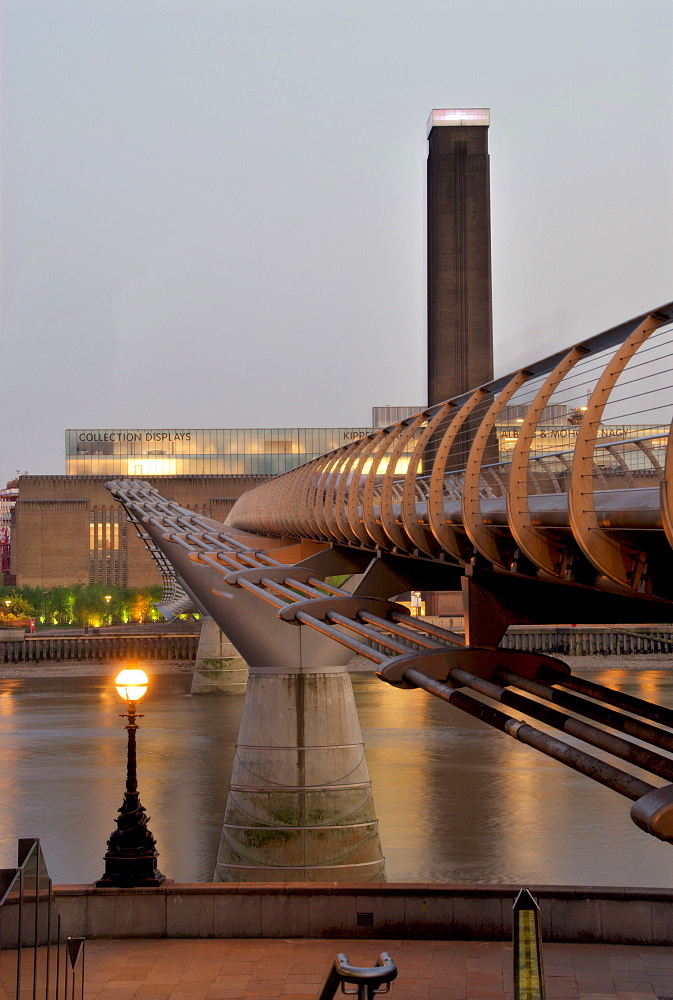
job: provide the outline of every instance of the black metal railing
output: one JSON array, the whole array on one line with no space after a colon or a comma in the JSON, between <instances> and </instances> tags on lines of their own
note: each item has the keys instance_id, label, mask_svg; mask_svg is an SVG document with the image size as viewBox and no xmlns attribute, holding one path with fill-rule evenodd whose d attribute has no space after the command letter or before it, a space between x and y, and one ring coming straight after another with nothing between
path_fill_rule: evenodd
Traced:
<instances>
[{"instance_id":1,"label":"black metal railing","mask_svg":"<svg viewBox=\"0 0 673 1000\"><path fill-rule=\"evenodd\" d=\"M359 1000L371 1000L377 994L389 992L390 984L397 976L397 968L389 953L383 952L374 967L359 967L351 966L345 954L338 954L322 988L318 1000L332 1000L340 988L344 994L357 996ZM347 985L355 986L355 989L346 989Z\"/></svg>"},{"instance_id":2,"label":"black metal railing","mask_svg":"<svg viewBox=\"0 0 673 1000\"><path fill-rule=\"evenodd\" d=\"M16 868L0 869L0 988L7 997L52 1000L82 1000L84 993L84 938L66 936L54 897L52 885L38 839L31 838L18 840L18 863Z\"/></svg>"}]
</instances>

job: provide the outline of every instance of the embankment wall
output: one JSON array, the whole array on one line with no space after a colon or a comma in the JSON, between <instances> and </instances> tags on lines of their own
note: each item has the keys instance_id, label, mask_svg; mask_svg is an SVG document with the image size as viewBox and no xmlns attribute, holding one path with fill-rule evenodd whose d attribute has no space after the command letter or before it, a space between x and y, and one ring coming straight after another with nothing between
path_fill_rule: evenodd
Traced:
<instances>
[{"instance_id":1,"label":"embankment wall","mask_svg":"<svg viewBox=\"0 0 673 1000\"><path fill-rule=\"evenodd\" d=\"M328 883L173 883L154 889L97 889L87 886L58 886L55 891L64 926L70 935L91 938L157 937L162 938L257 938L261 937L508 940L512 933L512 908L519 886L486 884ZM540 905L543 941L592 942L669 946L673 944L673 891L666 889L578 886L528 886Z\"/></svg>"},{"instance_id":2,"label":"embankment wall","mask_svg":"<svg viewBox=\"0 0 673 1000\"><path fill-rule=\"evenodd\" d=\"M198 634L159 634L155 635L116 635L30 636L14 639L0 639L0 663L9 663L51 661L98 661L127 659L195 661L199 638Z\"/></svg>"}]
</instances>

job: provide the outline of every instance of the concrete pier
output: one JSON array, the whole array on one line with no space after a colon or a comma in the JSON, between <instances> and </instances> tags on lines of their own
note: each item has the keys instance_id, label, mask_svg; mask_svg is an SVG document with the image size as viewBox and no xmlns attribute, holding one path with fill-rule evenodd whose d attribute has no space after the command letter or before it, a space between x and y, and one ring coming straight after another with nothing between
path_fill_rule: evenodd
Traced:
<instances>
[{"instance_id":1,"label":"concrete pier","mask_svg":"<svg viewBox=\"0 0 673 1000\"><path fill-rule=\"evenodd\" d=\"M381 881L385 877L368 769L350 679L343 667L323 667L312 670L282 668L274 669L251 668L214 881L319 882Z\"/></svg>"},{"instance_id":2,"label":"concrete pier","mask_svg":"<svg viewBox=\"0 0 673 1000\"><path fill-rule=\"evenodd\" d=\"M245 691L248 677L248 666L245 660L211 617L203 615L191 691L192 694L240 694Z\"/></svg>"},{"instance_id":3,"label":"concrete pier","mask_svg":"<svg viewBox=\"0 0 673 1000\"><path fill-rule=\"evenodd\" d=\"M353 655L348 647L315 630L302 628L279 617L283 599L261 602L256 592L260 577L282 580L298 571L307 580L315 571L302 563L242 569L223 577L217 568L207 563L199 563L199 607L216 621L250 667L219 852L215 867L214 882L366 882L384 879L384 866L363 743L347 666ZM181 545L170 555L178 576L188 590L197 565ZM147 533L158 545L166 528L147 519Z\"/></svg>"}]
</instances>

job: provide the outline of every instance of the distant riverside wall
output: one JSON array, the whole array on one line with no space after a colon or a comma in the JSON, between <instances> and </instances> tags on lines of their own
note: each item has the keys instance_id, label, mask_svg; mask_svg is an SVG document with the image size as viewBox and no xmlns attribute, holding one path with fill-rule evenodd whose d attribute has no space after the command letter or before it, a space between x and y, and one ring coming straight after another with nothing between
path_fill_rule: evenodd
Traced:
<instances>
[{"instance_id":1,"label":"distant riverside wall","mask_svg":"<svg viewBox=\"0 0 673 1000\"><path fill-rule=\"evenodd\" d=\"M646 655L673 655L673 625L627 625L620 626L511 626L500 643L501 648L573 656L627 656L639 654ZM440 627L455 631L461 638L464 634L462 618L428 616L425 620ZM369 645L383 652L383 646L364 640Z\"/></svg>"},{"instance_id":2,"label":"distant riverside wall","mask_svg":"<svg viewBox=\"0 0 673 1000\"><path fill-rule=\"evenodd\" d=\"M97 635L47 636L32 635L21 638L3 638L0 633L0 663L82 661L111 661L125 659L195 661L198 646L199 634L184 634L130 635Z\"/></svg>"},{"instance_id":3,"label":"distant riverside wall","mask_svg":"<svg viewBox=\"0 0 673 1000\"><path fill-rule=\"evenodd\" d=\"M500 643L502 648L545 653L553 653L570 656L588 656L603 655L608 656L642 654L673 654L673 626L625 626L606 627L596 626L532 627L516 626L510 628Z\"/></svg>"},{"instance_id":4,"label":"distant riverside wall","mask_svg":"<svg viewBox=\"0 0 673 1000\"><path fill-rule=\"evenodd\" d=\"M80 661L113 661L127 658L142 659L196 661L199 634L85 635L43 636L37 634L4 636L0 629L0 663ZM517 626L510 629L501 642L503 648L571 656L673 654L673 626L658 625L654 626L595 627L549 626L539 627ZM444 618L427 618L442 627L448 627Z\"/></svg>"},{"instance_id":5,"label":"distant riverside wall","mask_svg":"<svg viewBox=\"0 0 673 1000\"><path fill-rule=\"evenodd\" d=\"M97 889L92 886L55 886L55 895L64 924L72 935L93 938L325 938L512 940L512 909L519 885L472 884L356 883L213 883L184 884L168 883L161 887L146 889ZM530 890L540 905L543 941L670 946L673 942L673 894L667 889L578 886L530 886Z\"/></svg>"}]
</instances>

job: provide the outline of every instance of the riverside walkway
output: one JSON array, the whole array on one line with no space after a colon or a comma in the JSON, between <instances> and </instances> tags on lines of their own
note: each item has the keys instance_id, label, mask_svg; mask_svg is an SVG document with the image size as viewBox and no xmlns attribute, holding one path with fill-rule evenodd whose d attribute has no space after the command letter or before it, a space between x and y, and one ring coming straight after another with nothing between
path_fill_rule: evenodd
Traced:
<instances>
[{"instance_id":1,"label":"riverside walkway","mask_svg":"<svg viewBox=\"0 0 673 1000\"><path fill-rule=\"evenodd\" d=\"M336 953L344 952L353 965L371 966L382 951L390 952L400 973L392 988L392 998L420 1000L508 1000L512 995L512 945L504 942L316 939L116 940L87 941L85 997L91 1000L240 1000L315 1000ZM673 996L673 953L670 948L614 945L549 944L544 946L546 1000L651 1000Z\"/></svg>"}]
</instances>

